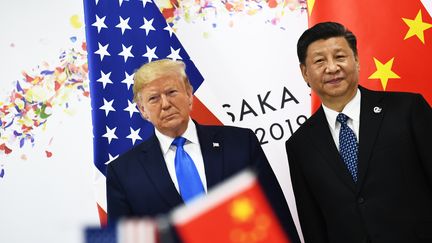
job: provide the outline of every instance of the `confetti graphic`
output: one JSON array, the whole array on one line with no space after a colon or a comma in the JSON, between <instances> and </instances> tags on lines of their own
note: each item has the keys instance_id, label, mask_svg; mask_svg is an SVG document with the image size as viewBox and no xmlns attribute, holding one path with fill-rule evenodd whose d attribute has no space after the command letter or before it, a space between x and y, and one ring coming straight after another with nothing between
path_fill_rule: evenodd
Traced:
<instances>
[{"instance_id":1,"label":"confetti graphic","mask_svg":"<svg viewBox=\"0 0 432 243\"><path fill-rule=\"evenodd\" d=\"M62 51L58 57L58 64L54 66L44 62L31 70L22 72L22 77L14 82L11 90L6 97L2 97L0 101L0 154L10 155L12 153L28 144L33 147L37 141L37 136L38 132L45 131L47 123L55 111L70 114L71 101L85 99L89 98L88 76L86 42L77 42L77 37L71 37L70 39L73 45L70 49ZM49 158L54 154L48 148L45 152L46 157ZM4 167L0 172L0 178L4 177ZM26 160L27 156L23 154L20 159ZM4 161L0 159L0 165L3 165Z\"/></svg>"},{"instance_id":2,"label":"confetti graphic","mask_svg":"<svg viewBox=\"0 0 432 243\"><path fill-rule=\"evenodd\" d=\"M205 0L201 1L189 0L176 1L178 0L155 0L163 15L167 21L173 28L175 30L178 23L182 21L189 23L195 23L200 21L209 23L210 28L216 28L225 19L230 19L228 26L233 27L235 24L235 19L239 17L250 16L248 17L262 15L265 22L283 28L284 24L280 21L286 13L300 10L301 13L306 12L307 8L306 0Z\"/></svg>"}]
</instances>

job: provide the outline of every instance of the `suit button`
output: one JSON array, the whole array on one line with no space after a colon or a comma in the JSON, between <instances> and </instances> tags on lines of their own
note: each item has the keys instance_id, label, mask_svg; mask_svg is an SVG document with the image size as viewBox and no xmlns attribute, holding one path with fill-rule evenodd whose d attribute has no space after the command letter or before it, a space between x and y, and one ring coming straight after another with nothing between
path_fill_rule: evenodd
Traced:
<instances>
[{"instance_id":1,"label":"suit button","mask_svg":"<svg viewBox=\"0 0 432 243\"><path fill-rule=\"evenodd\" d=\"M366 200L362 197L359 197L357 200L358 204L363 204L365 201Z\"/></svg>"}]
</instances>

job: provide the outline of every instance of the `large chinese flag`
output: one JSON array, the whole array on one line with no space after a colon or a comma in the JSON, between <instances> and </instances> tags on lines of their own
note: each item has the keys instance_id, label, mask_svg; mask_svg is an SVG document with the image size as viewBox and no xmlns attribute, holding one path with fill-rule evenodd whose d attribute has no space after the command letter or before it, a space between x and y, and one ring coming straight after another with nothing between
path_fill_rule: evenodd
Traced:
<instances>
[{"instance_id":1,"label":"large chinese flag","mask_svg":"<svg viewBox=\"0 0 432 243\"><path fill-rule=\"evenodd\" d=\"M210 191L206 197L202 197L188 205L181 207L173 212L172 219L177 231L184 242L191 243L231 243L289 243L289 242L270 206L266 199L255 175L249 171L245 171Z\"/></svg>"},{"instance_id":2,"label":"large chinese flag","mask_svg":"<svg viewBox=\"0 0 432 243\"><path fill-rule=\"evenodd\" d=\"M420 93L432 104L432 65L430 60L432 56L432 22L431 15L419 0L361 0L308 0L309 16L309 25L312 26L318 22L331 21L339 22L348 27L357 37L360 62L360 85L374 90L397 91L404 91ZM313 103L313 110L317 108L319 101L314 96Z\"/></svg>"}]
</instances>

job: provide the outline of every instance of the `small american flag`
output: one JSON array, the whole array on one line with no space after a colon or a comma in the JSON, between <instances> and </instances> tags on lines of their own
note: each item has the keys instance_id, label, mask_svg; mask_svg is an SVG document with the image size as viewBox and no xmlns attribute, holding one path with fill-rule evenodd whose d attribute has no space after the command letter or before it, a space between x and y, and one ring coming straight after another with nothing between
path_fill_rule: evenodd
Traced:
<instances>
[{"instance_id":1,"label":"small american flag","mask_svg":"<svg viewBox=\"0 0 432 243\"><path fill-rule=\"evenodd\" d=\"M106 165L123 153L149 137L153 131L153 126L142 119L133 100L132 86L133 82L133 74L142 64L156 60L166 58L184 61L187 67L186 71L195 90L202 84L203 78L193 63L154 2L150 0L85 0L84 3L90 86L94 142L94 163L97 169L95 180L97 200L102 225L106 224L106 204L105 181Z\"/></svg>"}]
</instances>

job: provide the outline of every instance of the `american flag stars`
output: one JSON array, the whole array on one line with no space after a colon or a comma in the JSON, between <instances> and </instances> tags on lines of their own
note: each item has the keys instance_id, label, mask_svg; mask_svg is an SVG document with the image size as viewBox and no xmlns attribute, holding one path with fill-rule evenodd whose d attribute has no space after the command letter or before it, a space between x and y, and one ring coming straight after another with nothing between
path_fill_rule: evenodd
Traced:
<instances>
[{"instance_id":1,"label":"american flag stars","mask_svg":"<svg viewBox=\"0 0 432 243\"><path fill-rule=\"evenodd\" d=\"M129 112L130 118L132 117L133 113L138 113L139 115L139 112L136 106L136 104L128 100L127 103L128 101L128 107L123 110Z\"/></svg>"},{"instance_id":2,"label":"american flag stars","mask_svg":"<svg viewBox=\"0 0 432 243\"><path fill-rule=\"evenodd\" d=\"M133 74L128 74L126 71L125 74L125 78L120 82L125 84L127 85L127 89L129 90L131 86L132 86L134 81L133 80Z\"/></svg>"},{"instance_id":3,"label":"american flag stars","mask_svg":"<svg viewBox=\"0 0 432 243\"><path fill-rule=\"evenodd\" d=\"M134 57L132 53L131 54L132 45L128 47L125 47L122 43L122 50L119 54L119 55L124 57L124 62L126 62L129 57Z\"/></svg>"},{"instance_id":4,"label":"american flag stars","mask_svg":"<svg viewBox=\"0 0 432 243\"><path fill-rule=\"evenodd\" d=\"M118 158L119 156L120 155L112 156L112 155L108 153L109 158L107 162L105 162L105 165L107 165L113 161L114 160Z\"/></svg>"},{"instance_id":5,"label":"american flag stars","mask_svg":"<svg viewBox=\"0 0 432 243\"><path fill-rule=\"evenodd\" d=\"M98 54L100 57L101 61L103 61L103 58L106 56L110 56L110 53L107 51L109 44L103 45L99 43L98 44L99 48L96 52L95 50L95 54Z\"/></svg>"},{"instance_id":6,"label":"american flag stars","mask_svg":"<svg viewBox=\"0 0 432 243\"><path fill-rule=\"evenodd\" d=\"M96 81L102 83L103 87L104 90L106 86L108 84L112 84L114 83L110 80L111 72L110 72L106 74L102 71L100 71L101 75L100 78Z\"/></svg>"},{"instance_id":7,"label":"american flag stars","mask_svg":"<svg viewBox=\"0 0 432 243\"><path fill-rule=\"evenodd\" d=\"M170 37L171 37L174 31L173 30L171 26L169 25L168 25L163 29L169 32Z\"/></svg>"},{"instance_id":8,"label":"american flag stars","mask_svg":"<svg viewBox=\"0 0 432 243\"><path fill-rule=\"evenodd\" d=\"M114 100L109 101L109 103L104 97L103 99L104 105L99 108L100 109L105 111L105 115L108 116L109 112L112 111L116 111L113 107L112 105Z\"/></svg>"},{"instance_id":9,"label":"american flag stars","mask_svg":"<svg viewBox=\"0 0 432 243\"><path fill-rule=\"evenodd\" d=\"M144 20L144 24L140 27L140 29L144 29L146 34L147 36L151 30L155 31L155 29L152 24L154 19L148 20L144 17L143 20Z\"/></svg>"},{"instance_id":10,"label":"american flag stars","mask_svg":"<svg viewBox=\"0 0 432 243\"><path fill-rule=\"evenodd\" d=\"M147 3L151 3L153 1L149 0L140 0L142 3L143 8L145 8L145 7Z\"/></svg>"},{"instance_id":11,"label":"american flag stars","mask_svg":"<svg viewBox=\"0 0 432 243\"><path fill-rule=\"evenodd\" d=\"M170 46L171 53L166 57L169 58L176 61L176 60L180 60L182 59L179 53L180 52L180 48L176 49L176 50L171 47Z\"/></svg>"},{"instance_id":12,"label":"american flag stars","mask_svg":"<svg viewBox=\"0 0 432 243\"><path fill-rule=\"evenodd\" d=\"M154 48L150 48L147 46L146 45L146 50L147 50L145 54L143 54L143 57L147 57L148 58L148 62L151 62L153 58L157 58L156 59L159 57L155 54L156 50L157 47L155 46Z\"/></svg>"},{"instance_id":13,"label":"american flag stars","mask_svg":"<svg viewBox=\"0 0 432 243\"><path fill-rule=\"evenodd\" d=\"M107 28L106 24L103 22L105 22L106 16L103 16L101 19L97 14L96 16L96 20L92 25L92 26L97 27L98 32L99 34L102 28Z\"/></svg>"},{"instance_id":14,"label":"american flag stars","mask_svg":"<svg viewBox=\"0 0 432 243\"><path fill-rule=\"evenodd\" d=\"M125 19L123 19L120 15L119 17L120 21L116 26L116 27L121 29L122 35L123 35L126 29L130 30L131 28L128 23L130 19L130 17Z\"/></svg>"},{"instance_id":15,"label":"american flag stars","mask_svg":"<svg viewBox=\"0 0 432 243\"><path fill-rule=\"evenodd\" d=\"M125 138L128 138L132 140L132 145L134 145L136 141L137 140L141 140L143 139L139 136L140 128L136 130L135 130L131 128L130 129L130 134Z\"/></svg>"},{"instance_id":16,"label":"american flag stars","mask_svg":"<svg viewBox=\"0 0 432 243\"><path fill-rule=\"evenodd\" d=\"M118 138L115 134L115 133L117 129L117 127L115 127L112 129L110 129L107 125L106 127L106 133L101 137L104 137L108 139L108 144L110 144L113 139L118 139Z\"/></svg>"}]
</instances>

